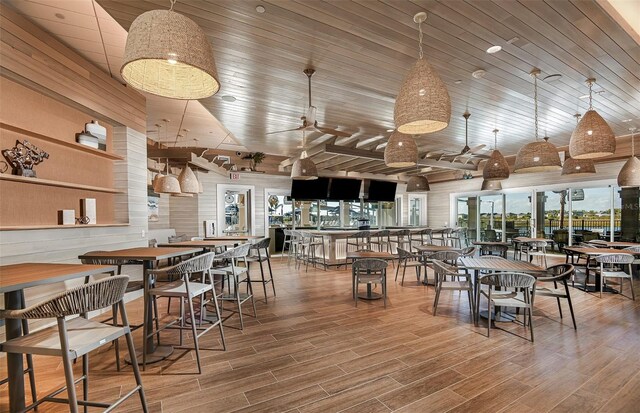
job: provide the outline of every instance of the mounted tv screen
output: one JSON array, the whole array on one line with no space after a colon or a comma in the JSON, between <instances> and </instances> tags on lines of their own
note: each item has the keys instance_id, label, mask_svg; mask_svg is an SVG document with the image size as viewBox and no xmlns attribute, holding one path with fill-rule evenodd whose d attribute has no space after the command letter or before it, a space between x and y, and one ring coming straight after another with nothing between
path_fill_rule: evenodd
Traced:
<instances>
[{"instance_id":1,"label":"mounted tv screen","mask_svg":"<svg viewBox=\"0 0 640 413\"><path fill-rule=\"evenodd\" d=\"M395 201L395 195L397 184L397 182L371 180L369 185L367 201L378 201L391 202Z\"/></svg>"},{"instance_id":2,"label":"mounted tv screen","mask_svg":"<svg viewBox=\"0 0 640 413\"><path fill-rule=\"evenodd\" d=\"M298 200L326 200L327 198L329 183L329 178L323 178L321 177L315 180L292 180L291 198Z\"/></svg>"},{"instance_id":3,"label":"mounted tv screen","mask_svg":"<svg viewBox=\"0 0 640 413\"><path fill-rule=\"evenodd\" d=\"M358 200L360 197L360 190L362 181L357 179L343 179L333 178L330 185L329 192L328 200L334 200L351 201Z\"/></svg>"}]
</instances>

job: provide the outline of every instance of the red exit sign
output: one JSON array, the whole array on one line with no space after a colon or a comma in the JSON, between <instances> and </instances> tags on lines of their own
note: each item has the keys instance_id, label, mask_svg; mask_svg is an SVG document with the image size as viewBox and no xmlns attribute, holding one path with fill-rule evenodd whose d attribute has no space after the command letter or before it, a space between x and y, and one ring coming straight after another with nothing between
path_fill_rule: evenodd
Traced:
<instances>
[{"instance_id":1,"label":"red exit sign","mask_svg":"<svg viewBox=\"0 0 640 413\"><path fill-rule=\"evenodd\" d=\"M240 178L240 173L236 172L230 172L230 179L233 180L239 180Z\"/></svg>"}]
</instances>

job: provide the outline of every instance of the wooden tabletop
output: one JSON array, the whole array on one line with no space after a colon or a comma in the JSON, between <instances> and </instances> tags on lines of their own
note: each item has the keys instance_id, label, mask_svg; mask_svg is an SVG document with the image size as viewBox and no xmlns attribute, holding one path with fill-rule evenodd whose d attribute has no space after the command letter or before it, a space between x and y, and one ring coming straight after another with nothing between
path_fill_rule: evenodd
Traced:
<instances>
[{"instance_id":1,"label":"wooden tabletop","mask_svg":"<svg viewBox=\"0 0 640 413\"><path fill-rule=\"evenodd\" d=\"M164 259L171 258L188 254L194 254L200 252L200 248L170 247L159 247L155 248L151 247L141 247L137 248L132 248L109 251L98 251L84 254L77 257L80 259L115 258L148 261L156 261Z\"/></svg>"},{"instance_id":2,"label":"wooden tabletop","mask_svg":"<svg viewBox=\"0 0 640 413\"><path fill-rule=\"evenodd\" d=\"M245 236L223 236L209 237L205 237L205 240L220 241L247 241L256 239L265 238L262 236L249 235Z\"/></svg>"},{"instance_id":3,"label":"wooden tabletop","mask_svg":"<svg viewBox=\"0 0 640 413\"><path fill-rule=\"evenodd\" d=\"M347 253L347 258L350 259L376 258L381 259L392 259L396 258L394 255L388 252L370 251L353 251Z\"/></svg>"},{"instance_id":4,"label":"wooden tabletop","mask_svg":"<svg viewBox=\"0 0 640 413\"><path fill-rule=\"evenodd\" d=\"M240 241L218 240L195 240L191 241L186 241L171 243L164 243L158 244L158 247L173 248L207 248L224 247L228 246L232 247L238 244L244 243L247 241Z\"/></svg>"},{"instance_id":5,"label":"wooden tabletop","mask_svg":"<svg viewBox=\"0 0 640 413\"><path fill-rule=\"evenodd\" d=\"M543 238L539 238L519 237L515 237L517 238L513 238L513 241L522 243L537 242L543 241L548 243L552 243L553 241L554 240Z\"/></svg>"},{"instance_id":6,"label":"wooden tabletop","mask_svg":"<svg viewBox=\"0 0 640 413\"><path fill-rule=\"evenodd\" d=\"M608 247L615 248L623 248L635 246L640 246L640 243L630 242L614 241L596 240L592 240L588 242L590 243L604 245Z\"/></svg>"},{"instance_id":7,"label":"wooden tabletop","mask_svg":"<svg viewBox=\"0 0 640 413\"><path fill-rule=\"evenodd\" d=\"M500 245L503 246L510 246L510 243L506 242L496 241L473 241L472 243L473 245L482 246Z\"/></svg>"},{"instance_id":8,"label":"wooden tabletop","mask_svg":"<svg viewBox=\"0 0 640 413\"><path fill-rule=\"evenodd\" d=\"M37 263L25 263L21 264L16 264L0 266L0 293L16 291L35 286L60 282L76 278L115 271L117 270L117 266L99 265L71 264Z\"/></svg>"},{"instance_id":9,"label":"wooden tabletop","mask_svg":"<svg viewBox=\"0 0 640 413\"><path fill-rule=\"evenodd\" d=\"M597 248L565 246L564 249L566 251L587 255L592 255L615 254L621 254L619 253L631 254L633 255L631 251L617 249L611 248Z\"/></svg>"},{"instance_id":10,"label":"wooden tabletop","mask_svg":"<svg viewBox=\"0 0 640 413\"><path fill-rule=\"evenodd\" d=\"M454 251L459 252L460 250L461 249L450 246L435 245L425 244L426 245L421 245L416 247L416 249L422 252L433 252L450 251Z\"/></svg>"},{"instance_id":11,"label":"wooden tabletop","mask_svg":"<svg viewBox=\"0 0 640 413\"><path fill-rule=\"evenodd\" d=\"M541 273L546 272L546 269L537 265L524 261L518 261L508 260L501 257L485 257L481 258L471 257L464 257L459 259L463 267L474 270L503 271L521 272L530 273L530 272L537 273Z\"/></svg>"}]
</instances>

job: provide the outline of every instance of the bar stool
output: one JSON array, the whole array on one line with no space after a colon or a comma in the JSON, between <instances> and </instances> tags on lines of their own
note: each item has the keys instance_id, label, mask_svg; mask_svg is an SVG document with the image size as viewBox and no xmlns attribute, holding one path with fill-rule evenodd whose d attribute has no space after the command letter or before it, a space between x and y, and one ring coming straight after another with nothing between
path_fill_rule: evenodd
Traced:
<instances>
[{"instance_id":1,"label":"bar stool","mask_svg":"<svg viewBox=\"0 0 640 413\"><path fill-rule=\"evenodd\" d=\"M375 231L371 233L370 238L370 243L372 247L376 245L379 252L385 251L387 252L391 252L391 243L390 236L391 232L388 230L381 230L379 231Z\"/></svg>"},{"instance_id":2,"label":"bar stool","mask_svg":"<svg viewBox=\"0 0 640 413\"><path fill-rule=\"evenodd\" d=\"M363 231L359 231L355 233L348 235L346 239L346 253L363 249L366 250L371 250L371 246L370 239L371 232L367 230ZM350 247L355 247L352 249L348 248Z\"/></svg>"},{"instance_id":3,"label":"bar stool","mask_svg":"<svg viewBox=\"0 0 640 413\"><path fill-rule=\"evenodd\" d=\"M29 409L45 402L68 403L70 412L75 413L79 412L79 405L105 408L110 411L137 392L140 398L142 411L147 412L146 400L137 362L132 364L136 386L112 404L88 401L89 369L89 352L125 335L130 356L135 361L135 349L123 299L129 280L127 275L117 275L68 290L48 300L20 310L0 310L0 318L22 319L20 320L57 318L57 325L10 340L0 345L0 350L7 353L34 354L62 357L66 386L61 388L34 402ZM87 313L114 306L119 308L123 326L115 326L87 319ZM83 400L78 400L76 393L76 382L73 371L72 361L82 357L82 376L76 380L83 383ZM68 399L54 397L66 390ZM67 321L65 317L80 315Z\"/></svg>"},{"instance_id":4,"label":"bar stool","mask_svg":"<svg viewBox=\"0 0 640 413\"><path fill-rule=\"evenodd\" d=\"M410 240L411 232L407 229L403 230L399 230L391 232L390 237L391 237L391 241L396 243L396 248L400 248L411 251L411 238Z\"/></svg>"},{"instance_id":5,"label":"bar stool","mask_svg":"<svg viewBox=\"0 0 640 413\"><path fill-rule=\"evenodd\" d=\"M462 245L460 233L460 229L455 229L454 231L452 228L448 235L447 244L449 244L453 247L462 248Z\"/></svg>"},{"instance_id":6,"label":"bar stool","mask_svg":"<svg viewBox=\"0 0 640 413\"><path fill-rule=\"evenodd\" d=\"M265 299L265 303L268 302L266 284L271 283L274 295L276 295L275 286L273 282L273 274L270 262L270 258L269 249L271 238L265 238L251 245L250 250L252 254L247 256L246 260L248 264L248 269L250 272L250 266L253 261L259 263L261 275L261 280L255 280L247 279L247 283L253 282L254 283L261 283L263 287ZM267 262L269 273L269 280L265 279L265 274L263 266L263 262Z\"/></svg>"},{"instance_id":7,"label":"bar stool","mask_svg":"<svg viewBox=\"0 0 640 413\"><path fill-rule=\"evenodd\" d=\"M433 243L432 236L432 229L430 228L426 228L419 231L415 232L410 235L412 244L416 242L420 245L431 244Z\"/></svg>"},{"instance_id":8,"label":"bar stool","mask_svg":"<svg viewBox=\"0 0 640 413\"><path fill-rule=\"evenodd\" d=\"M284 234L284 238L282 246L281 257L281 259L284 258L285 253L285 249L287 251L287 255L288 259L289 260L292 247L292 230L286 229L283 230Z\"/></svg>"}]
</instances>

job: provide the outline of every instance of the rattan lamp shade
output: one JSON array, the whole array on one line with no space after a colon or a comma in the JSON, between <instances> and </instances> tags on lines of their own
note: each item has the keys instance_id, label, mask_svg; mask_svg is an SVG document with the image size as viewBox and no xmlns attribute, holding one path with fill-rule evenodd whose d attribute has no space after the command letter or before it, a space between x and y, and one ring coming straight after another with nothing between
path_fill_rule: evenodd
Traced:
<instances>
[{"instance_id":1,"label":"rattan lamp shade","mask_svg":"<svg viewBox=\"0 0 640 413\"><path fill-rule=\"evenodd\" d=\"M615 153L616 147L615 135L605 120L594 110L590 109L585 114L579 122L571 137L569 147L571 157L577 159L590 159L603 157L611 155Z\"/></svg>"},{"instance_id":2,"label":"rattan lamp shade","mask_svg":"<svg viewBox=\"0 0 640 413\"><path fill-rule=\"evenodd\" d=\"M502 186L501 181L495 180L483 180L481 188L481 190L501 190Z\"/></svg>"},{"instance_id":3,"label":"rattan lamp shade","mask_svg":"<svg viewBox=\"0 0 640 413\"><path fill-rule=\"evenodd\" d=\"M430 187L427 178L423 176L413 176L408 180L407 185L406 192L425 192L430 190Z\"/></svg>"},{"instance_id":4,"label":"rattan lamp shade","mask_svg":"<svg viewBox=\"0 0 640 413\"><path fill-rule=\"evenodd\" d=\"M486 180L499 180L508 179L510 174L509 166L506 160L499 150L494 150L491 155L484 167L483 172L483 178Z\"/></svg>"},{"instance_id":5,"label":"rattan lamp shade","mask_svg":"<svg viewBox=\"0 0 640 413\"><path fill-rule=\"evenodd\" d=\"M129 29L121 71L121 75L129 85L142 91L165 97L177 99L199 99L209 97L217 92L220 86L211 46L204 32L195 22L181 14L168 10L152 10L142 14L135 19Z\"/></svg>"},{"instance_id":6,"label":"rattan lamp shade","mask_svg":"<svg viewBox=\"0 0 640 413\"><path fill-rule=\"evenodd\" d=\"M199 193L199 184L196 175L188 165L185 165L178 177L178 181L180 185L181 191L182 193L186 193L195 194Z\"/></svg>"},{"instance_id":7,"label":"rattan lamp shade","mask_svg":"<svg viewBox=\"0 0 640 413\"><path fill-rule=\"evenodd\" d=\"M157 173L154 177L152 183L152 185L154 192L159 193L160 185L159 187L160 180L165 176L161 173Z\"/></svg>"},{"instance_id":8,"label":"rattan lamp shade","mask_svg":"<svg viewBox=\"0 0 640 413\"><path fill-rule=\"evenodd\" d=\"M562 169L561 175L591 174L596 173L596 169L593 160L589 159L583 159L567 158L564 162Z\"/></svg>"},{"instance_id":9,"label":"rattan lamp shade","mask_svg":"<svg viewBox=\"0 0 640 413\"><path fill-rule=\"evenodd\" d=\"M558 170L562 167L559 155L556 147L545 138L543 141L538 141L532 142L522 147L517 153L514 172L518 173L539 172L551 171Z\"/></svg>"},{"instance_id":10,"label":"rattan lamp shade","mask_svg":"<svg viewBox=\"0 0 640 413\"><path fill-rule=\"evenodd\" d=\"M295 180L311 180L318 179L317 167L313 161L309 158L303 158L295 161L292 167L291 178Z\"/></svg>"},{"instance_id":11,"label":"rattan lamp shade","mask_svg":"<svg viewBox=\"0 0 640 413\"><path fill-rule=\"evenodd\" d=\"M637 157L633 156L629 158L620 171L617 180L618 186L623 187L640 187L640 161Z\"/></svg>"},{"instance_id":12,"label":"rattan lamp shade","mask_svg":"<svg viewBox=\"0 0 640 413\"><path fill-rule=\"evenodd\" d=\"M434 69L424 58L420 58L411 69L405 78L395 102L394 115L394 121L398 131L407 134L425 134L439 131L447 127L449 123L451 114L451 102L446 86Z\"/></svg>"},{"instance_id":13,"label":"rattan lamp shade","mask_svg":"<svg viewBox=\"0 0 640 413\"><path fill-rule=\"evenodd\" d=\"M180 185L177 178L171 175L166 175L158 179L158 190L154 191L157 193L180 194L181 190Z\"/></svg>"},{"instance_id":14,"label":"rattan lamp shade","mask_svg":"<svg viewBox=\"0 0 640 413\"><path fill-rule=\"evenodd\" d=\"M390 137L384 152L384 160L386 166L395 168L408 167L416 165L418 158L418 148L416 143L412 136L395 131Z\"/></svg>"}]
</instances>

